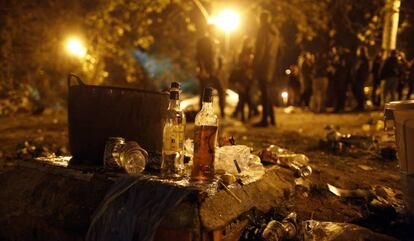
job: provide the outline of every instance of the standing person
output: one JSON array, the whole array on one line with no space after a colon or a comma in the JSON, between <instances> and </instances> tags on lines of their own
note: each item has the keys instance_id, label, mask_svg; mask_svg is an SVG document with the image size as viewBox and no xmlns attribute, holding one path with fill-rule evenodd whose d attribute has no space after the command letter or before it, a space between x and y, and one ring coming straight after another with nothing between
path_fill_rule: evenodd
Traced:
<instances>
[{"instance_id":1,"label":"standing person","mask_svg":"<svg viewBox=\"0 0 414 241\"><path fill-rule=\"evenodd\" d=\"M353 94L357 102L357 107L354 109L357 111L363 111L365 108L365 103L366 99L365 98L364 87L366 82L367 82L369 75L369 61L367 48L362 46L358 49L357 54L355 69L354 75L353 77L352 90Z\"/></svg>"},{"instance_id":2,"label":"standing person","mask_svg":"<svg viewBox=\"0 0 414 241\"><path fill-rule=\"evenodd\" d=\"M314 69L314 65L313 56L310 52L306 52L304 56L304 60L302 64L301 65L301 76L302 88L303 88L301 97L300 104L306 107L309 107L312 94L313 91L312 86L313 88Z\"/></svg>"},{"instance_id":3,"label":"standing person","mask_svg":"<svg viewBox=\"0 0 414 241\"><path fill-rule=\"evenodd\" d=\"M276 125L275 118L271 101L268 94L269 84L272 79L275 61L276 46L275 42L276 32L272 27L270 23L270 17L267 12L263 12L260 16L260 27L258 31L256 39L254 57L253 61L254 71L254 77L258 82L261 94L261 103L263 108L262 115L262 120L254 126L258 127L264 127L269 125L268 119L270 119L270 125Z\"/></svg>"},{"instance_id":4,"label":"standing person","mask_svg":"<svg viewBox=\"0 0 414 241\"><path fill-rule=\"evenodd\" d=\"M319 64L315 65L315 72L314 77L312 81L312 86L311 107L312 111L318 112L322 112L326 111L327 99L328 89L329 85L328 72L328 56L320 52L316 57L316 62Z\"/></svg>"},{"instance_id":5,"label":"standing person","mask_svg":"<svg viewBox=\"0 0 414 241\"><path fill-rule=\"evenodd\" d=\"M414 90L414 59L412 59L411 64L409 69L409 73L407 81L408 85L408 92L406 98L408 100L412 99L411 98L411 96Z\"/></svg>"},{"instance_id":6,"label":"standing person","mask_svg":"<svg viewBox=\"0 0 414 241\"><path fill-rule=\"evenodd\" d=\"M378 95L378 89L380 88L381 84L381 69L383 65L384 50L382 48L381 50L375 57L373 61L372 70L373 85L372 94L372 102L374 106L379 107L379 106L381 102L381 95Z\"/></svg>"},{"instance_id":7,"label":"standing person","mask_svg":"<svg viewBox=\"0 0 414 241\"><path fill-rule=\"evenodd\" d=\"M209 87L215 88L218 92L221 117L224 118L225 96L224 88L222 83L218 77L218 74L221 69L221 62L219 58L216 58L214 48L214 43L210 36L207 34L201 38L197 41L196 50L196 59L198 67L198 78L200 82L200 108L201 110L202 99L202 95L204 88Z\"/></svg>"},{"instance_id":8,"label":"standing person","mask_svg":"<svg viewBox=\"0 0 414 241\"><path fill-rule=\"evenodd\" d=\"M397 92L400 73L400 69L399 62L396 50L392 50L390 56L385 60L383 68L381 72L381 78L384 79L383 98L384 102L387 103L388 101L392 101L396 100L396 92Z\"/></svg>"},{"instance_id":9,"label":"standing person","mask_svg":"<svg viewBox=\"0 0 414 241\"><path fill-rule=\"evenodd\" d=\"M339 61L335 65L335 91L337 99L336 102L335 112L341 112L345 110L345 106L346 102L348 87L351 78L352 60L350 52L348 49L341 49L340 52Z\"/></svg>"},{"instance_id":10,"label":"standing person","mask_svg":"<svg viewBox=\"0 0 414 241\"><path fill-rule=\"evenodd\" d=\"M409 68L405 53L401 51L398 51L399 69L399 74L398 93L398 100L402 100L404 88L407 81L408 75L408 70Z\"/></svg>"},{"instance_id":11,"label":"standing person","mask_svg":"<svg viewBox=\"0 0 414 241\"><path fill-rule=\"evenodd\" d=\"M243 42L242 50L240 52L237 66L231 73L229 82L234 84L234 88L235 88L239 95L239 100L235 112L233 113L233 117L237 117L240 112L241 118L244 123L245 117L244 108L246 104L249 109L248 114L248 118L251 118L253 109L249 91L252 86L252 67L253 47L252 42L250 38L246 37Z\"/></svg>"},{"instance_id":12,"label":"standing person","mask_svg":"<svg viewBox=\"0 0 414 241\"><path fill-rule=\"evenodd\" d=\"M327 69L328 85L326 97L326 107L334 107L336 106L335 93L335 70L336 72L335 66L338 61L338 55L339 51L337 47L332 47L330 51L329 52L329 57L327 61Z\"/></svg>"}]
</instances>

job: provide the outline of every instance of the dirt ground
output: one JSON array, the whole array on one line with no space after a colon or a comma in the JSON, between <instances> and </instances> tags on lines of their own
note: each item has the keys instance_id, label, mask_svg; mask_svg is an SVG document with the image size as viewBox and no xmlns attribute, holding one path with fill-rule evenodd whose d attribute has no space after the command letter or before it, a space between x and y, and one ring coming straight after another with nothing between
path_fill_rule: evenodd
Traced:
<instances>
[{"instance_id":1,"label":"dirt ground","mask_svg":"<svg viewBox=\"0 0 414 241\"><path fill-rule=\"evenodd\" d=\"M333 114L317 114L307 111L295 110L291 113L285 113L285 109L277 109L277 127L253 128L250 123L244 124L236 120L226 119L221 121L221 136L234 136L237 144L246 144L258 151L273 144L308 156L313 170L310 180L310 189L298 191L296 195L288 205L290 209L297 212L301 219L311 219L340 222L350 222L366 226L376 231L389 234L404 240L408 240L407 227L399 221L396 215L388 210L373 210L369 206L367 201L351 199L346 200L330 193L326 187L328 183L341 188L350 189L362 189L367 190L375 186L389 187L396 192L400 193L398 161L384 161L375 151L361 150L357 149L348 154L338 155L326 149L320 147L320 140L326 136L325 127L329 125L340 126L340 133L345 133L376 136L380 137L385 134L376 128L377 121L382 119L382 112L376 112ZM26 156L21 150L25 147L25 142L45 146L43 152L54 152L60 154L68 154L67 140L68 138L66 112L48 111L42 115L38 116L22 115L0 119L0 170L12 165ZM187 130L191 131L191 124ZM396 196L401 200L401 195Z\"/></svg>"}]
</instances>

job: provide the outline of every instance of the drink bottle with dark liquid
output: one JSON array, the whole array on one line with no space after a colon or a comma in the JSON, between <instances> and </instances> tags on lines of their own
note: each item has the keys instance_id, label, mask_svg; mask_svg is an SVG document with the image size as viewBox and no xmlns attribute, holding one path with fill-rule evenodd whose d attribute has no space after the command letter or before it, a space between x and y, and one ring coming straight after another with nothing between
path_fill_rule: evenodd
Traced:
<instances>
[{"instance_id":1,"label":"drink bottle with dark liquid","mask_svg":"<svg viewBox=\"0 0 414 241\"><path fill-rule=\"evenodd\" d=\"M200 112L196 115L195 120L194 142L194 146L193 165L191 175L192 180L202 182L209 182L213 180L215 172L214 167L214 163L215 151L218 128L218 119L214 112L212 100L212 88L205 88L203 94L203 99L202 108Z\"/></svg>"},{"instance_id":2,"label":"drink bottle with dark liquid","mask_svg":"<svg viewBox=\"0 0 414 241\"><path fill-rule=\"evenodd\" d=\"M183 111L181 110L179 97L180 85L178 82L174 82L171 84L170 95L170 99L169 106L167 112L167 117L166 121L164 125L163 134L163 157L161 167L161 172L162 176L169 177L178 177L182 175L184 170L184 137L186 121L185 115Z\"/></svg>"}]
</instances>

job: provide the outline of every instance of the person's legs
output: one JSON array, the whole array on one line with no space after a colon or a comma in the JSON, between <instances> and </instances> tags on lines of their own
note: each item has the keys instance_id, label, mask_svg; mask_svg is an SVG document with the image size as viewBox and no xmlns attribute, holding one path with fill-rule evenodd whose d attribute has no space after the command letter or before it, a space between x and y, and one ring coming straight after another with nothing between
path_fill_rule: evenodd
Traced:
<instances>
[{"instance_id":1,"label":"person's legs","mask_svg":"<svg viewBox=\"0 0 414 241\"><path fill-rule=\"evenodd\" d=\"M398 81L398 100L402 100L404 87L404 82L400 81Z\"/></svg>"},{"instance_id":2,"label":"person's legs","mask_svg":"<svg viewBox=\"0 0 414 241\"><path fill-rule=\"evenodd\" d=\"M395 77L391 78L392 88L391 101L393 101L397 100L398 96L397 94L398 94L399 83L399 79L400 78Z\"/></svg>"},{"instance_id":3,"label":"person's legs","mask_svg":"<svg viewBox=\"0 0 414 241\"><path fill-rule=\"evenodd\" d=\"M213 76L212 79L212 83L214 87L217 90L219 99L219 105L221 117L224 118L225 116L225 91L223 85L217 76Z\"/></svg>"},{"instance_id":4,"label":"person's legs","mask_svg":"<svg viewBox=\"0 0 414 241\"><path fill-rule=\"evenodd\" d=\"M357 102L357 106L356 108L357 110L360 104L359 96L358 83L353 82L351 85L351 89L354 100Z\"/></svg>"},{"instance_id":5,"label":"person's legs","mask_svg":"<svg viewBox=\"0 0 414 241\"><path fill-rule=\"evenodd\" d=\"M379 85L378 82L380 82L376 79L373 80L373 85L371 97L371 100L374 106L378 106L378 100L377 95L376 93Z\"/></svg>"},{"instance_id":6,"label":"person's legs","mask_svg":"<svg viewBox=\"0 0 414 241\"><path fill-rule=\"evenodd\" d=\"M207 86L207 81L208 83L207 79L203 78L200 77L199 80L199 85L200 83L199 90L199 107L200 111L202 107L203 94L204 88L208 87Z\"/></svg>"},{"instance_id":7,"label":"person's legs","mask_svg":"<svg viewBox=\"0 0 414 241\"><path fill-rule=\"evenodd\" d=\"M392 87L390 83L391 83L390 79L388 78L384 80L383 87L383 98L382 98L384 102L384 104L388 102L389 98L389 97L391 94L391 89Z\"/></svg>"},{"instance_id":8,"label":"person's legs","mask_svg":"<svg viewBox=\"0 0 414 241\"><path fill-rule=\"evenodd\" d=\"M363 83L358 83L357 90L358 96L357 100L358 104L357 108L359 109L357 110L364 110L365 108L365 103L366 99L365 98L364 87L364 83L362 82Z\"/></svg>"},{"instance_id":9,"label":"person's legs","mask_svg":"<svg viewBox=\"0 0 414 241\"><path fill-rule=\"evenodd\" d=\"M236 107L232 115L233 118L237 118L239 113L240 113L242 102L242 92L240 92L238 93L239 97Z\"/></svg>"},{"instance_id":10,"label":"person's legs","mask_svg":"<svg viewBox=\"0 0 414 241\"><path fill-rule=\"evenodd\" d=\"M310 102L312 95L313 92L311 88L309 88L305 90L305 106L309 107L310 106Z\"/></svg>"},{"instance_id":11,"label":"person's legs","mask_svg":"<svg viewBox=\"0 0 414 241\"><path fill-rule=\"evenodd\" d=\"M413 92L414 85L414 81L411 82L407 85L409 85L409 89L407 94L406 99L409 100L411 99L411 96Z\"/></svg>"},{"instance_id":12,"label":"person's legs","mask_svg":"<svg viewBox=\"0 0 414 241\"><path fill-rule=\"evenodd\" d=\"M247 105L248 109L248 119L251 119L252 115L252 110L253 112L252 107L251 98L248 91L244 91L246 92L244 93L246 102L245 105Z\"/></svg>"},{"instance_id":13,"label":"person's legs","mask_svg":"<svg viewBox=\"0 0 414 241\"><path fill-rule=\"evenodd\" d=\"M240 105L239 108L240 108L239 111L241 114L241 119L243 123L245 120L245 116L244 107L246 104L246 97L245 93L241 92L240 91L239 100Z\"/></svg>"},{"instance_id":14,"label":"person's legs","mask_svg":"<svg viewBox=\"0 0 414 241\"><path fill-rule=\"evenodd\" d=\"M261 100L262 104L262 118L261 122L267 125L267 119L269 115L269 103L267 90L266 85L265 81L259 81L262 83L259 83L260 87L261 94L262 96Z\"/></svg>"}]
</instances>

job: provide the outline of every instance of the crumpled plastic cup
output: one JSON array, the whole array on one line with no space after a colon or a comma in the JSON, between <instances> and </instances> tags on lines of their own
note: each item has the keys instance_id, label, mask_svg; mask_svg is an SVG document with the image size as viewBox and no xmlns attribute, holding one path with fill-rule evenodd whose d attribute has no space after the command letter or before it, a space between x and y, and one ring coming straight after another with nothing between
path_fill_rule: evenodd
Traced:
<instances>
[{"instance_id":1,"label":"crumpled plastic cup","mask_svg":"<svg viewBox=\"0 0 414 241\"><path fill-rule=\"evenodd\" d=\"M225 146L216 148L216 153L215 168L216 170L220 169L224 170L229 173L237 175L239 172L234 162L235 159L241 170L242 171L248 169L250 156L250 149L248 146L240 145L234 145L230 146Z\"/></svg>"}]
</instances>

